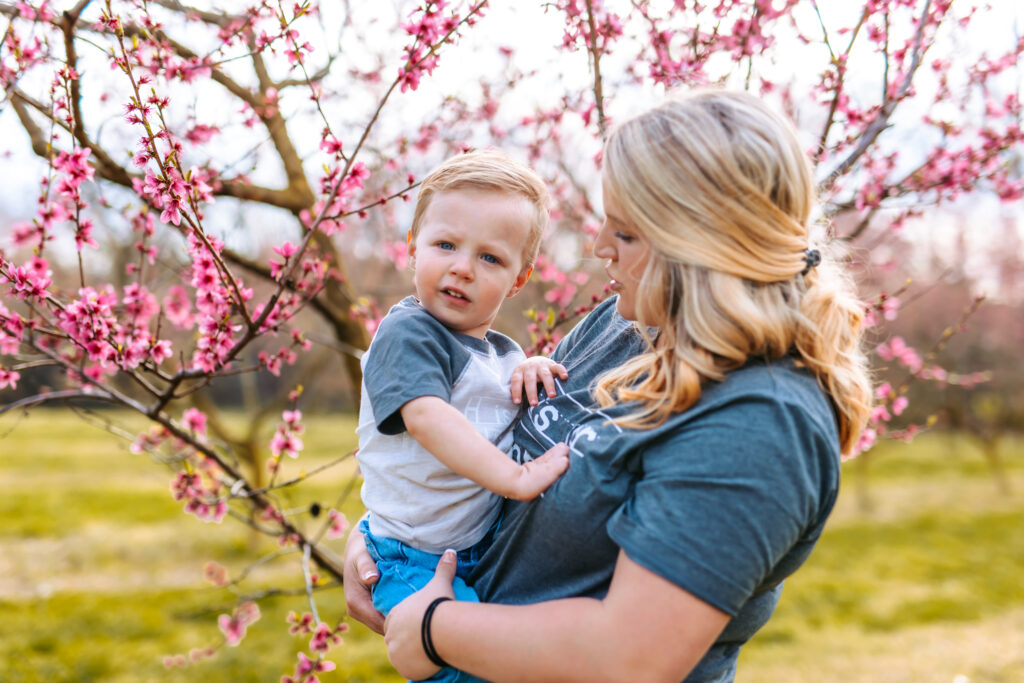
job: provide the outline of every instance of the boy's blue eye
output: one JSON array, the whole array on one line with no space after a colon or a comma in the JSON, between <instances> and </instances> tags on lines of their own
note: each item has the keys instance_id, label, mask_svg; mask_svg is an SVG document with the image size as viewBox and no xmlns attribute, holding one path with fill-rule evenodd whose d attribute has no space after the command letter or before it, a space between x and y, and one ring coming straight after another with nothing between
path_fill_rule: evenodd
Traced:
<instances>
[{"instance_id":1,"label":"boy's blue eye","mask_svg":"<svg viewBox=\"0 0 1024 683\"><path fill-rule=\"evenodd\" d=\"M441 241L436 244L441 249L446 250L450 250L454 249L454 245L450 242L445 241Z\"/></svg>"},{"instance_id":2,"label":"boy's blue eye","mask_svg":"<svg viewBox=\"0 0 1024 683\"><path fill-rule=\"evenodd\" d=\"M502 262L498 258L493 255L489 254L485 254L481 257L485 262L495 264L499 264Z\"/></svg>"}]
</instances>

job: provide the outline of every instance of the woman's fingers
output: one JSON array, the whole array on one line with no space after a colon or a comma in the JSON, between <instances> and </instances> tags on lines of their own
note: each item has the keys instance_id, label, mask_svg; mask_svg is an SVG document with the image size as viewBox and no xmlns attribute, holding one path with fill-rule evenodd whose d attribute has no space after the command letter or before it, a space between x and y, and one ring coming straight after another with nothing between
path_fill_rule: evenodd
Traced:
<instances>
[{"instance_id":1,"label":"woman's fingers","mask_svg":"<svg viewBox=\"0 0 1024 683\"><path fill-rule=\"evenodd\" d=\"M363 534L354 529L350 534L346 547L346 557L344 567L344 591L348 615L380 634L384 633L384 616L374 608L370 588L379 579L379 573L373 560L366 549Z\"/></svg>"},{"instance_id":2,"label":"woman's fingers","mask_svg":"<svg viewBox=\"0 0 1024 683\"><path fill-rule=\"evenodd\" d=\"M399 673L413 680L424 680L434 674L440 669L427 658L423 649L422 628L424 615L428 606L438 597L454 598L452 583L456 571L457 559L455 551L447 549L438 562L434 575L423 588L404 599L391 610L385 623L386 627L385 640L388 646L389 658Z\"/></svg>"},{"instance_id":3,"label":"woman's fingers","mask_svg":"<svg viewBox=\"0 0 1024 683\"><path fill-rule=\"evenodd\" d=\"M434 588L444 591L449 595L454 596L452 585L456 573L457 565L457 555L455 551L449 549L443 553L436 567L434 576L429 583L435 584Z\"/></svg>"}]
</instances>

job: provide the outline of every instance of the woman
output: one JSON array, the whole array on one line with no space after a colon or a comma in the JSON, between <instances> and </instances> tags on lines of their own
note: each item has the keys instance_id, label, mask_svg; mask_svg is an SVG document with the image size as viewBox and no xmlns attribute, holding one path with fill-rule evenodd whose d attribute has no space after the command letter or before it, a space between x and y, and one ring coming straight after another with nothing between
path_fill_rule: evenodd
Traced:
<instances>
[{"instance_id":1,"label":"woman","mask_svg":"<svg viewBox=\"0 0 1024 683\"><path fill-rule=\"evenodd\" d=\"M391 660L406 677L425 678L443 662L487 680L732 680L739 649L771 616L785 578L804 563L823 527L837 494L840 453L853 449L870 409L870 384L860 346L861 308L839 266L808 247L808 224L813 202L813 182L806 157L789 125L749 94L708 90L671 102L624 123L611 134L604 152L603 186L606 221L595 243L595 254L604 259L617 296L597 308L566 337L552 356L569 370L556 395L531 408L516 429L516 456L529 458L564 440L574 453L569 470L543 496L530 503L507 502L501 530L473 578L484 605L438 600L450 594L451 556L442 558L435 580L392 611L385 626ZM376 625L358 583L373 572L357 537L351 540L347 566L350 613ZM536 392L537 381L553 382L529 366L512 383Z\"/></svg>"}]
</instances>

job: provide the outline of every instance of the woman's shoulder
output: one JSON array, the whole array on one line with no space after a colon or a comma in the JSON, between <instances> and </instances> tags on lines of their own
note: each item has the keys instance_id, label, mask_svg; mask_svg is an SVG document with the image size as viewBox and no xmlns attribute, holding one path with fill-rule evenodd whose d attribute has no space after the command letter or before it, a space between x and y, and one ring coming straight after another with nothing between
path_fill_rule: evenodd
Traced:
<instances>
[{"instance_id":1,"label":"woman's shoulder","mask_svg":"<svg viewBox=\"0 0 1024 683\"><path fill-rule=\"evenodd\" d=\"M776 360L753 359L742 367L728 373L723 381L711 383L705 387L701 399L693 408L701 412L715 411L728 404L749 402L773 405L790 412L805 413L827 430L837 430L832 402L811 371L800 366L791 356Z\"/></svg>"},{"instance_id":2,"label":"woman's shoulder","mask_svg":"<svg viewBox=\"0 0 1024 683\"><path fill-rule=\"evenodd\" d=\"M565 338L566 342L583 339L595 332L606 330L610 327L625 329L631 327L631 323L620 316L616 310L617 296L612 296L600 303L577 323Z\"/></svg>"},{"instance_id":3,"label":"woman's shoulder","mask_svg":"<svg viewBox=\"0 0 1024 683\"><path fill-rule=\"evenodd\" d=\"M673 416L657 429L660 433L650 441L646 450L671 454L681 448L716 454L716 458L725 459L732 457L762 461L772 453L782 461L793 459L806 462L807 454L815 455L811 459L838 463L839 455L838 427L832 403L812 374L789 359L773 361L754 361L727 374L725 380L706 385L699 401L689 409Z\"/></svg>"},{"instance_id":4,"label":"woman's shoulder","mask_svg":"<svg viewBox=\"0 0 1024 683\"><path fill-rule=\"evenodd\" d=\"M625 345L629 346L627 357L637 352L641 345L641 336L637 331L634 324L619 315L616 309L617 296L613 296L600 303L581 320L574 327L559 343L551 357L563 357L583 349L599 348L610 353L609 357L605 359L605 369L613 367L627 358L619 358L611 351L617 346Z\"/></svg>"}]
</instances>

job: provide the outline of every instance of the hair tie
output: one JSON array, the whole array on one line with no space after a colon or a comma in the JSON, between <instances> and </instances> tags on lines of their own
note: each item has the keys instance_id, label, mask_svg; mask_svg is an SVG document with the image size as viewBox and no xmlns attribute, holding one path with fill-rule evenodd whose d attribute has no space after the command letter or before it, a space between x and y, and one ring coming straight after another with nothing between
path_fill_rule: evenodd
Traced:
<instances>
[{"instance_id":1,"label":"hair tie","mask_svg":"<svg viewBox=\"0 0 1024 683\"><path fill-rule=\"evenodd\" d=\"M803 259L806 265L800 274L805 275L821 263L822 257L820 251L816 249L805 249L803 252Z\"/></svg>"},{"instance_id":2,"label":"hair tie","mask_svg":"<svg viewBox=\"0 0 1024 683\"><path fill-rule=\"evenodd\" d=\"M437 598L429 604L424 614L421 624L421 643L427 658L436 665L443 668L451 666L441 658L434 646L431 633L431 621L436 608L441 602L453 600L451 598L442 596Z\"/></svg>"}]
</instances>

